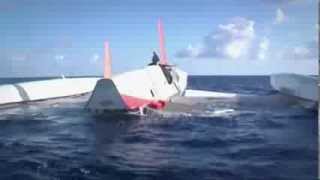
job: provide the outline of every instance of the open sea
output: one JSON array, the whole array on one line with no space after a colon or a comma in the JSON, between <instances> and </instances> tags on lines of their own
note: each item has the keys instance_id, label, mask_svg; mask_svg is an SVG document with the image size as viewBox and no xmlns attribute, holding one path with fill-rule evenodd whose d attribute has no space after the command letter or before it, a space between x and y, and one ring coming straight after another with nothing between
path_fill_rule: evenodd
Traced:
<instances>
[{"instance_id":1,"label":"open sea","mask_svg":"<svg viewBox=\"0 0 320 180\"><path fill-rule=\"evenodd\" d=\"M83 109L89 95L0 107L0 180L63 180L67 179L112 180L124 179L145 180L151 179L162 180L185 180L189 179L196 180L206 179L223 180L308 180L317 179L318 161L318 112L304 109L292 103L290 99L279 95L270 88L268 76L190 76L188 85L190 89L208 90L242 94L245 97L238 101L219 101L211 100L199 102L190 112L183 108L162 114L151 114L143 117L109 116L96 117ZM2 78L0 84L34 80L38 79L24 79Z\"/></svg>"}]
</instances>

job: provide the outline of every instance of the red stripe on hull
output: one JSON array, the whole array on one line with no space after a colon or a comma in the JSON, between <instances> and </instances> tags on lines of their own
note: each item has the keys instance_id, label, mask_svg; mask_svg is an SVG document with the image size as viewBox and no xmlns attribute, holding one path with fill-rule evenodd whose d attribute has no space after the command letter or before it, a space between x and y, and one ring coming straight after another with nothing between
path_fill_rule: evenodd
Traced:
<instances>
[{"instance_id":1,"label":"red stripe on hull","mask_svg":"<svg viewBox=\"0 0 320 180\"><path fill-rule=\"evenodd\" d=\"M164 101L160 100L154 101L156 100L150 100L134 97L133 96L121 95L122 98L124 102L129 110L133 110L137 109L141 107L145 107L147 106L154 109L163 109L166 105L167 103Z\"/></svg>"}]
</instances>

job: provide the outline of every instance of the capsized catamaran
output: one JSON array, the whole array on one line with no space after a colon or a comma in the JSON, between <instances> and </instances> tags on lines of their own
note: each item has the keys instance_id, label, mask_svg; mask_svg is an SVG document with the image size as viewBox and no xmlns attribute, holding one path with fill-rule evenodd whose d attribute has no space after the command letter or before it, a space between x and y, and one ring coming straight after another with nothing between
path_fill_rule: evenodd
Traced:
<instances>
[{"instance_id":1,"label":"capsized catamaran","mask_svg":"<svg viewBox=\"0 0 320 180\"><path fill-rule=\"evenodd\" d=\"M101 113L113 111L124 112L138 112L143 115L143 109L147 107L154 109L163 109L173 96L183 96L187 86L187 73L174 66L168 64L168 59L166 54L164 32L162 23L159 19L158 27L160 50L160 58L154 53L152 61L149 65L143 68L111 76L111 55L109 46L109 42L105 43L105 57L104 78L98 81L90 98L86 106L88 110L99 114Z\"/></svg>"},{"instance_id":2,"label":"capsized catamaran","mask_svg":"<svg viewBox=\"0 0 320 180\"><path fill-rule=\"evenodd\" d=\"M160 52L160 58L155 52L151 63L146 67L116 75L111 76L111 54L109 44L105 42L105 55L104 78L65 78L17 83L12 84L0 85L0 105L20 103L72 96L86 94L92 92L91 96L85 107L91 111L100 113L105 111L136 112L143 114L143 110L147 107L152 109L163 110L167 106L169 102L177 102L184 101L186 96L189 100L194 101L194 97L227 98L233 98L238 96L226 93L192 90L186 90L188 74L175 66L169 64L165 48L165 42L163 26L159 19L158 25Z\"/></svg>"}]
</instances>

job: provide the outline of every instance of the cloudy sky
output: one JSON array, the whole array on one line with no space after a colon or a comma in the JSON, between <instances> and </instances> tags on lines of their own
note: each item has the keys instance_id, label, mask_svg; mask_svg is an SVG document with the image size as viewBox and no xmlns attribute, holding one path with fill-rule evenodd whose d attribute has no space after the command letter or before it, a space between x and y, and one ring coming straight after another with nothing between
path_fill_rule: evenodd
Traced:
<instances>
[{"instance_id":1,"label":"cloudy sky","mask_svg":"<svg viewBox=\"0 0 320 180\"><path fill-rule=\"evenodd\" d=\"M156 24L159 17L163 20L165 29L167 47L170 63L178 65L190 74L215 75L257 75L284 72L292 72L306 74L318 74L318 0L167 0L62 0L58 1L50 0L0 0L0 77L15 76L58 76L62 74L68 76L73 75L102 75L103 44L106 40L110 42L113 60L113 71L117 73L144 66L150 61L153 51L158 49L158 40Z\"/></svg>"}]
</instances>

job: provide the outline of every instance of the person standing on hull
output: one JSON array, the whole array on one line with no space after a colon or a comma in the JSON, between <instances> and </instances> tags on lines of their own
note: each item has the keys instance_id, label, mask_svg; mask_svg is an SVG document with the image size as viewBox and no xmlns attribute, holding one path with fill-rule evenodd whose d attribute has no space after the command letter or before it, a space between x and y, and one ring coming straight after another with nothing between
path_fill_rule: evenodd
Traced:
<instances>
[{"instance_id":1,"label":"person standing on hull","mask_svg":"<svg viewBox=\"0 0 320 180\"><path fill-rule=\"evenodd\" d=\"M152 62L147 65L151 65L149 66L153 65L158 65L160 61L160 59L158 55L157 55L155 51L153 51L153 53Z\"/></svg>"},{"instance_id":2,"label":"person standing on hull","mask_svg":"<svg viewBox=\"0 0 320 180\"><path fill-rule=\"evenodd\" d=\"M153 53L152 62L147 65L151 66L154 65L158 65L162 68L161 69L163 72L169 84L171 84L173 80L171 73L170 74L170 69L166 67L168 67L168 65L160 64L159 61L160 63L160 59L159 57L155 51L153 51Z\"/></svg>"}]
</instances>

